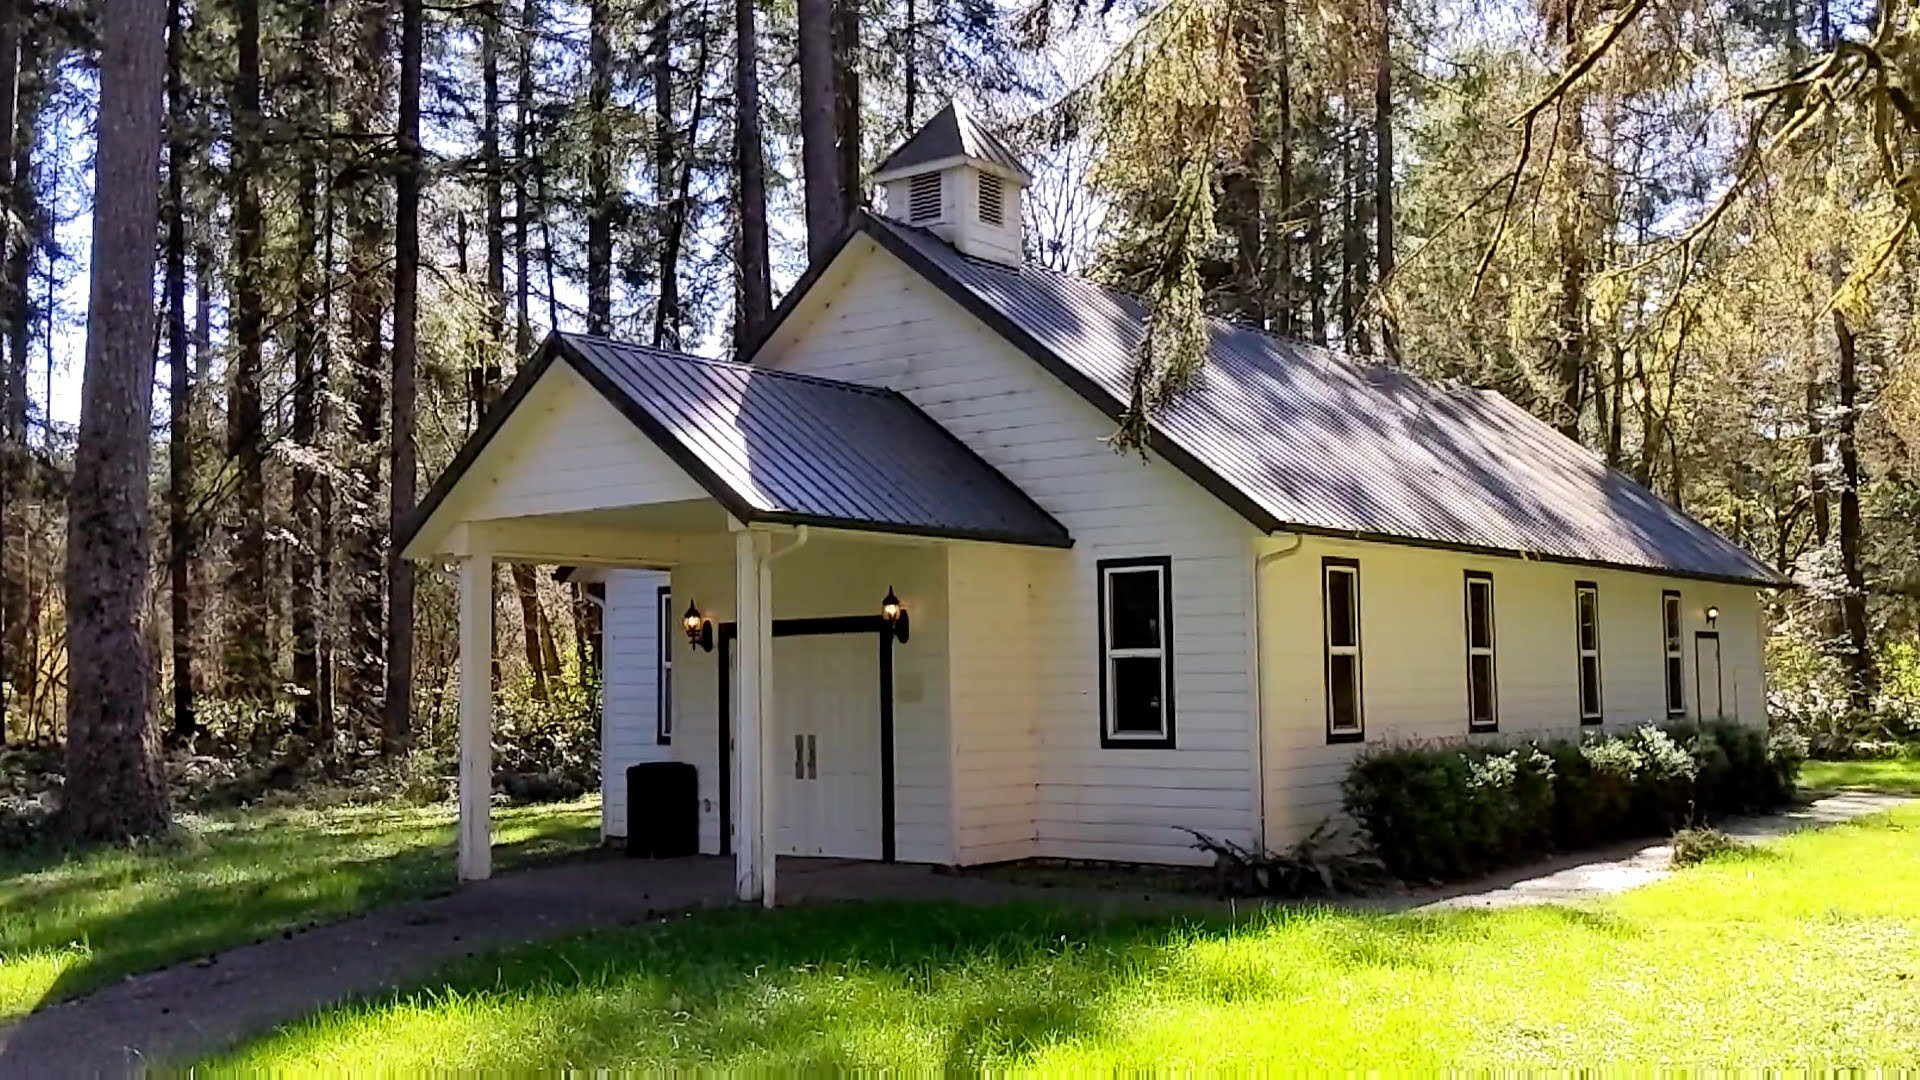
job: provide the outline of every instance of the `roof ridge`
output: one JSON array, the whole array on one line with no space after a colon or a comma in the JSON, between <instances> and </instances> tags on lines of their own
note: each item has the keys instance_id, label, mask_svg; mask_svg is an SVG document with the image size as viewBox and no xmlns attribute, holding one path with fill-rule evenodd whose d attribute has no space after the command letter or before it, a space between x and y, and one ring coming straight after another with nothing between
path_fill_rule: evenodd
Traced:
<instances>
[{"instance_id":1,"label":"roof ridge","mask_svg":"<svg viewBox=\"0 0 1920 1080\"><path fill-rule=\"evenodd\" d=\"M743 361L709 357L627 341L603 335L571 331L560 331L560 336L573 339L583 339L600 342L619 348L632 349L676 360L801 382L811 383L875 395L884 395L889 392L886 388L816 375L778 370Z\"/></svg>"},{"instance_id":2,"label":"roof ridge","mask_svg":"<svg viewBox=\"0 0 1920 1080\"><path fill-rule=\"evenodd\" d=\"M920 234L951 249L955 256L984 269L1017 275L1028 270L1116 295L1145 306L1149 302L1138 293L1091 277L1027 261L1015 266L976 257L961 251L929 229L877 215L873 218L894 228ZM1258 335L1270 341L1320 353L1327 359L1354 367L1385 367L1430 382L1423 377L1382 357L1337 349L1290 335L1286 335L1233 316L1209 312L1206 317L1211 322Z\"/></svg>"}]
</instances>

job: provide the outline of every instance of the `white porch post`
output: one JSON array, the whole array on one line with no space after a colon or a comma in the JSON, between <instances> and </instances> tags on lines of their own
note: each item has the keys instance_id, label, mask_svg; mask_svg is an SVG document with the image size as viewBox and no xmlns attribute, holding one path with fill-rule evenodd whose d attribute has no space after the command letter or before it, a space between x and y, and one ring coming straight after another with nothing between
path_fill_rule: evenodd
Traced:
<instances>
[{"instance_id":1,"label":"white porch post","mask_svg":"<svg viewBox=\"0 0 1920 1080\"><path fill-rule=\"evenodd\" d=\"M459 562L459 768L458 877L462 882L488 879L491 868L490 828L492 687L491 682L492 647L493 567L491 555L471 552Z\"/></svg>"},{"instance_id":2,"label":"white porch post","mask_svg":"<svg viewBox=\"0 0 1920 1080\"><path fill-rule=\"evenodd\" d=\"M735 752L738 836L735 847L737 892L740 900L762 900L767 907L775 906L774 824L777 819L775 786L767 781L773 731L771 660L771 568L766 564L772 538L765 532L743 530L736 532L736 609L738 660L738 726Z\"/></svg>"}]
</instances>

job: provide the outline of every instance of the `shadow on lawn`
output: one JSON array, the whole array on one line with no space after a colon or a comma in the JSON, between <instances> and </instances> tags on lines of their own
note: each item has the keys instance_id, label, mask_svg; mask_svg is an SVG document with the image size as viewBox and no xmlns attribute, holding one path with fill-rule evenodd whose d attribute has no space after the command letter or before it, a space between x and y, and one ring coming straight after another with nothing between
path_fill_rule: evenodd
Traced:
<instances>
[{"instance_id":1,"label":"shadow on lawn","mask_svg":"<svg viewBox=\"0 0 1920 1080\"><path fill-rule=\"evenodd\" d=\"M63 862L73 864L57 877L0 892L0 964L15 955L85 943L42 995L35 1009L78 996L120 977L205 958L220 951L283 936L363 913L376 906L446 894L455 888L452 825L422 825L402 811L371 812L346 828L315 818L309 831L297 820L277 820L257 832L220 830L143 849L69 849L6 864L6 873L60 872ZM598 833L573 820L586 812L505 821L513 839L495 846L496 861L507 870L589 856ZM406 844L404 834L425 828L444 829L449 835L429 843ZM357 849L390 847L377 854L359 855Z\"/></svg>"},{"instance_id":2,"label":"shadow on lawn","mask_svg":"<svg viewBox=\"0 0 1920 1080\"><path fill-rule=\"evenodd\" d=\"M1395 916L1316 909L1285 910L1240 919L1140 914L1104 915L1085 909L1022 904L983 907L930 903L850 902L786 910L773 917L749 910L717 911L465 960L421 988L373 997L293 1027L270 1039L256 1065L278 1062L273 1040L301 1061L309 1038L324 1048L337 1036L364 1049L396 1015L406 1015L412 1054L440 1044L460 1067L511 1070L537 1064L649 1069L696 1063L705 1068L857 1069L889 1058L953 1072L995 1067L1082 1039L1125 1038L1127 1007L1149 988L1161 1007L1176 999L1248 1009L1314 992L1327 980L1382 971L1445 972L1463 949L1481 948L1512 916L1483 910ZM1544 908L1542 915L1583 936L1616 940L1637 932L1607 914ZM363 1066L405 1069L412 1061L375 1059Z\"/></svg>"}]
</instances>

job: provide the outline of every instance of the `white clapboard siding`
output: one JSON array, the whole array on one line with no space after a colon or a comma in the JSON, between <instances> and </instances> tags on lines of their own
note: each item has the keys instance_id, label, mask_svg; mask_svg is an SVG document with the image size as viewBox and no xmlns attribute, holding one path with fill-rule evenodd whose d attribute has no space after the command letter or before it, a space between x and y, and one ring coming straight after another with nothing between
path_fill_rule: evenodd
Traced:
<instances>
[{"instance_id":1,"label":"white clapboard siding","mask_svg":"<svg viewBox=\"0 0 1920 1080\"><path fill-rule=\"evenodd\" d=\"M1283 847L1341 811L1340 782L1354 758L1368 746L1431 740L1516 741L1535 736L1580 737L1579 715L1575 636L1575 582L1588 581L1598 586L1604 729L1615 730L1666 720L1661 608L1663 589L1681 592L1688 705L1697 704L1694 633L1705 629L1705 608L1718 605L1726 713L1756 724L1764 720L1764 674L1759 599L1751 587L1687 581L1646 574L1407 547L1309 538L1296 551L1269 563L1262 582L1260 648L1263 659L1268 844ZM1325 734L1325 686L1320 577L1323 559L1329 556L1354 559L1360 566L1361 634L1366 744L1327 745ZM1467 722L1464 574L1468 570L1489 572L1494 580L1498 733L1471 734Z\"/></svg>"},{"instance_id":2,"label":"white clapboard siding","mask_svg":"<svg viewBox=\"0 0 1920 1080\"><path fill-rule=\"evenodd\" d=\"M911 641L894 646L896 857L907 862L953 863L952 766L949 722L945 549L939 545L878 539L869 542L817 531L807 545L774 563L773 606L775 620L876 615L890 586L911 612ZM695 763L700 773L702 851L719 852L719 649L701 653L675 637L676 759ZM719 626L734 619L734 569L730 544L720 544L673 569L676 606L694 603ZM876 688L847 688L854 693L878 692Z\"/></svg>"},{"instance_id":3,"label":"white clapboard siding","mask_svg":"<svg viewBox=\"0 0 1920 1080\"><path fill-rule=\"evenodd\" d=\"M644 762L675 760L671 747L658 743L658 624L655 617L658 587L667 583L666 573L636 570L605 571L606 595L603 628L602 778L603 836L627 838L626 768Z\"/></svg>"},{"instance_id":4,"label":"white clapboard siding","mask_svg":"<svg viewBox=\"0 0 1920 1080\"><path fill-rule=\"evenodd\" d=\"M955 816L959 857L972 861L1026 856L1184 862L1205 861L1176 824L1246 844L1256 829L1249 592L1253 528L1165 462L1114 453L1102 439L1114 430L1110 420L930 285L862 237L828 278L839 287L817 288L757 361L770 367L897 388L1060 519L1077 541L1069 552L1025 552L1025 572L1003 565L993 576L1026 592L1023 657L1008 655L1004 626L985 612L958 609L952 645L959 707L977 714L995 701L1033 701L1032 844L1025 844L1027 777L989 783L972 757L1004 752L1019 728L1014 721L975 742L970 724L958 758L957 790L969 801ZM1168 750L1100 748L1096 564L1101 558L1167 556L1172 559L1177 748ZM1239 801L1208 810L1154 801L1166 789L1236 791ZM955 581L978 583L984 568L962 566ZM1121 803L1132 808L1123 820L1112 812Z\"/></svg>"},{"instance_id":5,"label":"white clapboard siding","mask_svg":"<svg viewBox=\"0 0 1920 1080\"><path fill-rule=\"evenodd\" d=\"M459 520L486 520L704 499L706 493L567 364L553 364L540 379L469 470L453 500L434 515L435 524Z\"/></svg>"},{"instance_id":6,"label":"white clapboard siding","mask_svg":"<svg viewBox=\"0 0 1920 1080\"><path fill-rule=\"evenodd\" d=\"M1033 632L1033 594L1029 587L1029 552L1000 545L960 544L948 549L949 638L968 647L953 649L951 691L954 768L954 861L966 865L1030 858L1036 846L1035 814L1037 786L1035 727L1038 711Z\"/></svg>"}]
</instances>

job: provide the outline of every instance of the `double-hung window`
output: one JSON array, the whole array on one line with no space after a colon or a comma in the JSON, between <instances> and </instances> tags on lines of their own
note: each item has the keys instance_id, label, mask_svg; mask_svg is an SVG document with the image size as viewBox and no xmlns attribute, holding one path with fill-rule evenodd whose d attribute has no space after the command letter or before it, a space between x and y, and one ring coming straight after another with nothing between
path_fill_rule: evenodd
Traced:
<instances>
[{"instance_id":1,"label":"double-hung window","mask_svg":"<svg viewBox=\"0 0 1920 1080\"><path fill-rule=\"evenodd\" d=\"M1686 715L1686 700L1684 690L1684 666L1682 656L1681 595L1678 591L1668 590L1662 594L1662 618L1666 696L1666 708L1669 717L1680 717Z\"/></svg>"},{"instance_id":2,"label":"double-hung window","mask_svg":"<svg viewBox=\"0 0 1920 1080\"><path fill-rule=\"evenodd\" d=\"M1598 627L1598 588L1594 582L1576 582L1576 636L1579 714L1581 725L1601 724L1604 717L1601 676L1600 639Z\"/></svg>"},{"instance_id":3,"label":"double-hung window","mask_svg":"<svg viewBox=\"0 0 1920 1080\"><path fill-rule=\"evenodd\" d=\"M1468 570L1465 574L1465 620L1467 651L1466 663L1470 729L1476 731L1497 731L1497 687L1495 657L1495 630L1493 580L1489 573Z\"/></svg>"},{"instance_id":4,"label":"double-hung window","mask_svg":"<svg viewBox=\"0 0 1920 1080\"><path fill-rule=\"evenodd\" d=\"M1364 740L1364 719L1360 638L1359 565L1354 560L1329 557L1323 560L1323 628L1324 632L1328 743L1357 742Z\"/></svg>"},{"instance_id":5,"label":"double-hung window","mask_svg":"<svg viewBox=\"0 0 1920 1080\"><path fill-rule=\"evenodd\" d=\"M670 586L660 586L657 591L657 627L658 631L657 654L657 744L668 745L672 742L673 716L672 676L673 672L672 647L674 634L680 632L680 623L673 613Z\"/></svg>"},{"instance_id":6,"label":"double-hung window","mask_svg":"<svg viewBox=\"0 0 1920 1080\"><path fill-rule=\"evenodd\" d=\"M1168 556L1133 559L1103 560L1098 564L1101 674L1102 746L1113 747L1168 748L1174 746L1174 701L1171 611L1171 568Z\"/></svg>"}]
</instances>

